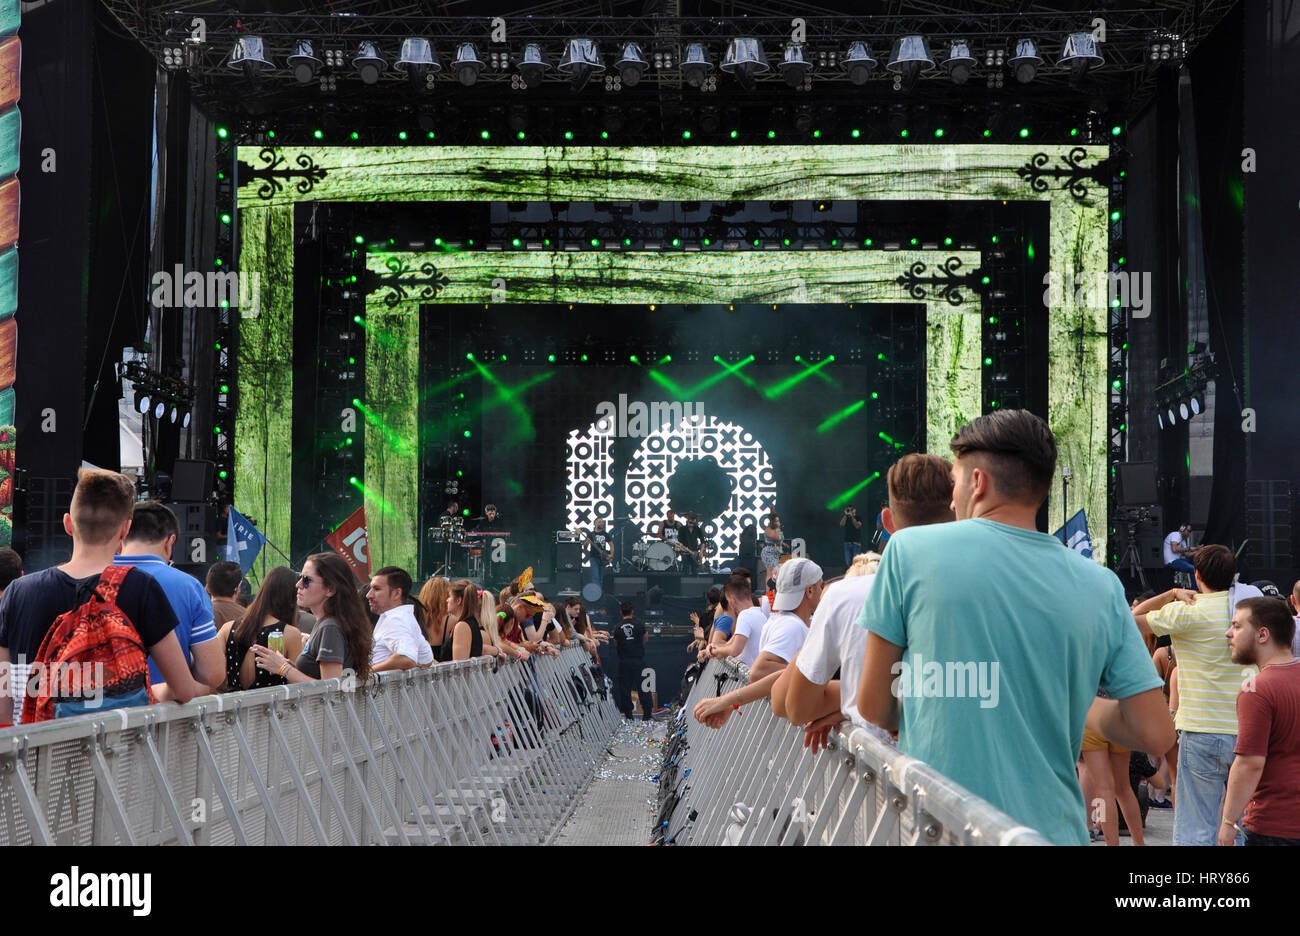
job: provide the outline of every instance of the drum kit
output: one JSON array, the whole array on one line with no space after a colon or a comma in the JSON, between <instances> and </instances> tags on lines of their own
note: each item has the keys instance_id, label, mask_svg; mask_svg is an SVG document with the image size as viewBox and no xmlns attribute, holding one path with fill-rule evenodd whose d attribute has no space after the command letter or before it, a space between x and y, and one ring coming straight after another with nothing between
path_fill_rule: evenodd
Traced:
<instances>
[{"instance_id":1,"label":"drum kit","mask_svg":"<svg viewBox=\"0 0 1300 936\"><path fill-rule=\"evenodd\" d=\"M514 547L516 543L508 542L511 532L483 530L465 531L463 516L442 516L437 527L429 527L430 539L436 550L439 545L443 547L442 562L435 571L434 575L450 577L461 575L476 581L484 581L490 550L490 541L495 538L507 540L505 547Z\"/></svg>"},{"instance_id":2,"label":"drum kit","mask_svg":"<svg viewBox=\"0 0 1300 936\"><path fill-rule=\"evenodd\" d=\"M645 572L666 574L687 572L686 562L693 554L691 550L674 539L649 539L647 535L642 535L633 542L629 555L627 554L620 571ZM712 545L706 540L703 547L705 560L697 565L700 572L711 571L711 563L708 558Z\"/></svg>"}]
</instances>

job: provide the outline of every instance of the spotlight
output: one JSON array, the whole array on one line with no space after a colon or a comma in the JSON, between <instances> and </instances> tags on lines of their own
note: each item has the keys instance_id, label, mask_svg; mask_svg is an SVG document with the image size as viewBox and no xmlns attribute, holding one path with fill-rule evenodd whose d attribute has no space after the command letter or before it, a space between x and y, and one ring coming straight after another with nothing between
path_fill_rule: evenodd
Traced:
<instances>
[{"instance_id":1,"label":"spotlight","mask_svg":"<svg viewBox=\"0 0 1300 936\"><path fill-rule=\"evenodd\" d=\"M1165 422L1163 413L1158 411L1157 414L1157 418L1158 428L1162 430L1165 428Z\"/></svg>"},{"instance_id":2,"label":"spotlight","mask_svg":"<svg viewBox=\"0 0 1300 936\"><path fill-rule=\"evenodd\" d=\"M1038 68L1042 63L1042 59L1038 52L1036 44L1033 39L1026 38L1017 40L1015 54L1010 57L1009 63L1019 83L1026 84L1032 81L1036 75Z\"/></svg>"},{"instance_id":3,"label":"spotlight","mask_svg":"<svg viewBox=\"0 0 1300 936\"><path fill-rule=\"evenodd\" d=\"M363 83L370 85L377 83L381 73L387 68L386 63L379 54L376 45L368 40L360 43L357 55L352 60L353 67L360 73Z\"/></svg>"},{"instance_id":4,"label":"spotlight","mask_svg":"<svg viewBox=\"0 0 1300 936\"><path fill-rule=\"evenodd\" d=\"M173 403L170 408L170 414L169 412L170 422L173 424L177 423L179 418L179 408L177 404Z\"/></svg>"},{"instance_id":5,"label":"spotlight","mask_svg":"<svg viewBox=\"0 0 1300 936\"><path fill-rule=\"evenodd\" d=\"M471 42L464 42L458 48L452 66L461 85L467 87L474 85L485 64L479 59L475 45Z\"/></svg>"},{"instance_id":6,"label":"spotlight","mask_svg":"<svg viewBox=\"0 0 1300 936\"><path fill-rule=\"evenodd\" d=\"M976 61L972 54L968 43L964 40L955 40L950 44L948 54L941 66L955 84L964 85L969 79Z\"/></svg>"},{"instance_id":7,"label":"spotlight","mask_svg":"<svg viewBox=\"0 0 1300 936\"><path fill-rule=\"evenodd\" d=\"M1166 418L1168 426L1172 426L1176 425L1176 418L1175 413L1172 407L1169 407L1166 412Z\"/></svg>"},{"instance_id":8,"label":"spotlight","mask_svg":"<svg viewBox=\"0 0 1300 936\"><path fill-rule=\"evenodd\" d=\"M851 43L847 54L843 61L843 65L847 71L850 81L855 85L860 86L865 84L878 64L872 55L868 43L864 41L856 41Z\"/></svg>"},{"instance_id":9,"label":"spotlight","mask_svg":"<svg viewBox=\"0 0 1300 936\"><path fill-rule=\"evenodd\" d=\"M742 87L748 90L753 90L755 83L755 76L768 71L769 67L759 40L751 38L738 38L730 42L721 66L722 71L735 76Z\"/></svg>"},{"instance_id":10,"label":"spotlight","mask_svg":"<svg viewBox=\"0 0 1300 936\"><path fill-rule=\"evenodd\" d=\"M648 63L640 46L635 42L628 42L624 44L622 54L614 65L618 70L622 86L633 87L639 82L643 74L649 67Z\"/></svg>"},{"instance_id":11,"label":"spotlight","mask_svg":"<svg viewBox=\"0 0 1300 936\"><path fill-rule=\"evenodd\" d=\"M156 419L160 419L163 417L166 407L166 405L161 399L155 403L153 412Z\"/></svg>"},{"instance_id":12,"label":"spotlight","mask_svg":"<svg viewBox=\"0 0 1300 936\"><path fill-rule=\"evenodd\" d=\"M541 84L545 73L550 67L546 61L540 46L535 43L529 43L525 47L517 67L526 87L535 88Z\"/></svg>"},{"instance_id":13,"label":"spotlight","mask_svg":"<svg viewBox=\"0 0 1300 936\"><path fill-rule=\"evenodd\" d=\"M1059 67L1070 67L1070 83L1077 86L1091 69L1101 67L1104 63L1104 59L1100 54L1096 42L1089 32L1077 32L1067 36L1061 55L1057 63Z\"/></svg>"},{"instance_id":14,"label":"spotlight","mask_svg":"<svg viewBox=\"0 0 1300 936\"><path fill-rule=\"evenodd\" d=\"M1202 413L1203 409L1203 404L1199 396L1193 396L1190 400L1190 407L1193 415L1198 415Z\"/></svg>"},{"instance_id":15,"label":"spotlight","mask_svg":"<svg viewBox=\"0 0 1300 936\"><path fill-rule=\"evenodd\" d=\"M571 90L575 93L580 92L586 85L592 75L606 71L596 43L589 39L571 39L566 46L566 50L558 66L559 71L569 76L572 81Z\"/></svg>"},{"instance_id":16,"label":"spotlight","mask_svg":"<svg viewBox=\"0 0 1300 936\"><path fill-rule=\"evenodd\" d=\"M1185 400L1179 403L1179 414L1180 418L1186 421L1190 418L1191 414L1188 404Z\"/></svg>"},{"instance_id":17,"label":"spotlight","mask_svg":"<svg viewBox=\"0 0 1300 936\"><path fill-rule=\"evenodd\" d=\"M150 408L150 397L146 394L136 396L135 403L135 408L139 413L144 414L148 412ZM138 390L143 388L136 388Z\"/></svg>"},{"instance_id":18,"label":"spotlight","mask_svg":"<svg viewBox=\"0 0 1300 936\"><path fill-rule=\"evenodd\" d=\"M321 59L316 56L313 44L310 40L300 39L296 43L294 52L287 60L298 83L303 84L311 83L319 71L322 65Z\"/></svg>"},{"instance_id":19,"label":"spotlight","mask_svg":"<svg viewBox=\"0 0 1300 936\"><path fill-rule=\"evenodd\" d=\"M395 64L396 69L406 72L412 84L430 86L432 76L442 69L438 62L432 45L429 40L422 38L408 38L403 41L399 58Z\"/></svg>"},{"instance_id":20,"label":"spotlight","mask_svg":"<svg viewBox=\"0 0 1300 936\"><path fill-rule=\"evenodd\" d=\"M782 61L778 67L788 86L792 88L798 88L802 86L811 68L811 64L805 59L802 46L796 43L791 43L786 46Z\"/></svg>"},{"instance_id":21,"label":"spotlight","mask_svg":"<svg viewBox=\"0 0 1300 936\"><path fill-rule=\"evenodd\" d=\"M713 66L709 59L706 47L700 43L692 43L688 46L680 67L683 78L690 87L701 88Z\"/></svg>"},{"instance_id":22,"label":"spotlight","mask_svg":"<svg viewBox=\"0 0 1300 936\"><path fill-rule=\"evenodd\" d=\"M184 410L181 416L181 427L185 429L189 428L191 421L191 411L187 406Z\"/></svg>"},{"instance_id":23,"label":"spotlight","mask_svg":"<svg viewBox=\"0 0 1300 936\"><path fill-rule=\"evenodd\" d=\"M887 69L900 77L897 85L909 91L922 73L933 70L935 66L926 38L918 35L910 35L896 40L893 45Z\"/></svg>"},{"instance_id":24,"label":"spotlight","mask_svg":"<svg viewBox=\"0 0 1300 936\"><path fill-rule=\"evenodd\" d=\"M265 57L263 40L259 37L251 36L242 36L236 42L226 66L242 70L247 79L255 84L260 80L262 73L273 68L271 61Z\"/></svg>"}]
</instances>

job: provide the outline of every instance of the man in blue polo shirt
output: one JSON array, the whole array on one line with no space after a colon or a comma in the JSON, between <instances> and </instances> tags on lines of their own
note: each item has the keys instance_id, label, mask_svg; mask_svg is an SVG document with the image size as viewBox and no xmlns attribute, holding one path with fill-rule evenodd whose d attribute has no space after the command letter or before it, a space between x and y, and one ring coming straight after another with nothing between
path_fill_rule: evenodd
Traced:
<instances>
[{"instance_id":1,"label":"man in blue polo shirt","mask_svg":"<svg viewBox=\"0 0 1300 936\"><path fill-rule=\"evenodd\" d=\"M179 533L176 518L169 508L157 501L142 501L134 505L130 530L119 555L114 558L114 564L135 567L151 576L158 582L172 607L179 623L175 632L196 681L212 691L226 680L223 648L217 637L211 600L198 579L171 566L171 556ZM166 686L152 658L149 659L150 681L155 697L160 701L171 699Z\"/></svg>"}]
</instances>

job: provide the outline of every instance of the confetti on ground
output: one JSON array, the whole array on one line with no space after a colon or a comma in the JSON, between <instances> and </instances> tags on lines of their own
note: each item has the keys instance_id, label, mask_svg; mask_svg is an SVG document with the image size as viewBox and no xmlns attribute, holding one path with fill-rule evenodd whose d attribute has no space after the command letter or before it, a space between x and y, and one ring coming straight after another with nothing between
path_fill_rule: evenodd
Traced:
<instances>
[{"instance_id":1,"label":"confetti on ground","mask_svg":"<svg viewBox=\"0 0 1300 936\"><path fill-rule=\"evenodd\" d=\"M555 840L556 845L644 845L648 843L659 790L654 782L662 767L662 747L667 727L665 723L624 719L608 745L613 754L605 757L570 818Z\"/></svg>"}]
</instances>

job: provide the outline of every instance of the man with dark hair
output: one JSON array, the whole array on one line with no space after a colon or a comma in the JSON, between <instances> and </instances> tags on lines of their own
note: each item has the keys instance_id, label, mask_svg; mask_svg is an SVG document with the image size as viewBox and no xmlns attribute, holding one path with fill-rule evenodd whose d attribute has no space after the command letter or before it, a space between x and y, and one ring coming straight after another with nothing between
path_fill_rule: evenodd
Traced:
<instances>
[{"instance_id":1,"label":"man with dark hair","mask_svg":"<svg viewBox=\"0 0 1300 936\"><path fill-rule=\"evenodd\" d=\"M218 641L212 603L203 587L195 577L172 567L171 562L178 531L175 513L158 501L142 501L134 505L130 531L123 546L123 554L114 557L113 564L137 567L156 579L166 595L179 621L176 633L196 680L210 689L221 685L225 680L224 646ZM171 698L171 691L151 660L150 675L156 699L165 700Z\"/></svg>"},{"instance_id":2,"label":"man with dark hair","mask_svg":"<svg viewBox=\"0 0 1300 936\"><path fill-rule=\"evenodd\" d=\"M1142 640L1133 627L1121 583L1113 573L1036 529L1036 514L1052 483L1057 445L1044 420L1024 410L998 410L963 427L953 439L952 506L958 522L908 527L891 537L858 622L868 633L857 703L864 719L899 734L899 747L1058 844L1088 844L1085 810L1075 768L1086 723L1117 743L1162 754L1175 743L1159 680ZM1095 700L1099 685L1113 698ZM1052 653L1042 653L1043 639L1051 640Z\"/></svg>"},{"instance_id":3,"label":"man with dark hair","mask_svg":"<svg viewBox=\"0 0 1300 936\"><path fill-rule=\"evenodd\" d=\"M1163 560L1166 566L1178 572L1194 573L1194 564L1186 557L1195 552L1188 544L1191 532L1191 526L1184 524L1164 538L1162 549Z\"/></svg>"},{"instance_id":4,"label":"man with dark hair","mask_svg":"<svg viewBox=\"0 0 1300 936\"><path fill-rule=\"evenodd\" d=\"M376 571L371 580L367 596L370 608L378 617L373 630L371 672L407 669L431 665L433 661L432 649L418 620L410 596L413 583L409 573L397 567L387 566ZM440 609L444 615L447 609Z\"/></svg>"},{"instance_id":5,"label":"man with dark hair","mask_svg":"<svg viewBox=\"0 0 1300 936\"><path fill-rule=\"evenodd\" d=\"M843 527L844 561L846 568L852 564L853 559L861 550L861 530L863 523L857 518L855 505L849 504L845 508L838 524Z\"/></svg>"},{"instance_id":6,"label":"man with dark hair","mask_svg":"<svg viewBox=\"0 0 1300 936\"><path fill-rule=\"evenodd\" d=\"M0 691L0 725L21 721L30 667L57 616L81 606L84 590L95 586L126 538L131 525L135 490L131 481L119 473L83 467L78 473L78 482L63 527L73 540L72 557L64 564L16 579L0 599L0 687L8 685L8 691ZM207 690L193 679L175 631L178 621L160 585L142 569L131 569L122 580L116 602L135 627L149 653L151 669L155 666L167 678L173 700L183 703ZM149 701L143 691L127 704L142 705ZM77 703L92 712L91 701ZM59 717L62 703L54 707Z\"/></svg>"},{"instance_id":7,"label":"man with dark hair","mask_svg":"<svg viewBox=\"0 0 1300 936\"><path fill-rule=\"evenodd\" d=\"M212 601L215 622L221 625L241 618L246 608L237 598L243 578L242 568L239 563L230 561L218 561L210 567L206 576L205 589Z\"/></svg>"},{"instance_id":8,"label":"man with dark hair","mask_svg":"<svg viewBox=\"0 0 1300 936\"><path fill-rule=\"evenodd\" d=\"M682 570L684 574L697 574L703 558L705 540L704 533L698 522L698 514L692 510L686 514L684 527L679 531L679 543L688 551L681 554L682 564Z\"/></svg>"},{"instance_id":9,"label":"man with dark hair","mask_svg":"<svg viewBox=\"0 0 1300 936\"><path fill-rule=\"evenodd\" d=\"M1175 724L1179 733L1173 839L1175 845L1213 845L1217 839L1227 780L1238 730L1236 701L1243 677L1251 672L1234 663L1223 635L1233 619L1235 603L1244 597L1259 597L1258 589L1234 584L1236 568L1233 552L1220 544L1199 547L1192 556L1197 592L1174 588L1137 605L1132 612L1142 635L1171 636L1173 654L1178 664L1179 705Z\"/></svg>"},{"instance_id":10,"label":"man with dark hair","mask_svg":"<svg viewBox=\"0 0 1300 936\"><path fill-rule=\"evenodd\" d=\"M0 551L0 595L14 581L23 575L23 567L22 560L18 553L9 547L2 547Z\"/></svg>"},{"instance_id":11,"label":"man with dark hair","mask_svg":"<svg viewBox=\"0 0 1300 936\"><path fill-rule=\"evenodd\" d=\"M625 601L620 604L621 621L612 629L618 657L617 704L624 717L631 718L633 714L631 692L635 690L639 697L643 720L648 721L652 719L653 705L652 694L642 688L645 648L649 635L645 627L634 618L635 607L631 602Z\"/></svg>"},{"instance_id":12,"label":"man with dark hair","mask_svg":"<svg viewBox=\"0 0 1300 936\"><path fill-rule=\"evenodd\" d=\"M880 728L863 719L857 708L857 697L868 632L857 625L861 610L875 580L875 573L845 578L828 586L812 619L808 637L793 666L787 668L772 691L774 711L800 726L824 722L814 730L822 744L830 728L845 718L892 744L892 739ZM903 528L953 521L951 465L946 459L924 454L908 454L893 465L887 475L889 501L882 511L883 524L890 535Z\"/></svg>"},{"instance_id":13,"label":"man with dark hair","mask_svg":"<svg viewBox=\"0 0 1300 936\"><path fill-rule=\"evenodd\" d=\"M731 635L726 641L711 644L706 650L706 656L713 658L735 657L748 668L758 656L761 642L762 630L767 618L762 608L754 604L752 585L749 579L736 573L724 585L725 600L734 622Z\"/></svg>"},{"instance_id":14,"label":"man with dark hair","mask_svg":"<svg viewBox=\"0 0 1300 936\"><path fill-rule=\"evenodd\" d=\"M1238 731L1217 840L1220 846L1234 844L1239 831L1244 834L1246 845L1300 845L1300 664L1290 652L1296 625L1284 601L1268 597L1242 599L1237 605L1227 635L1233 664L1259 667L1259 673L1237 694Z\"/></svg>"}]
</instances>

